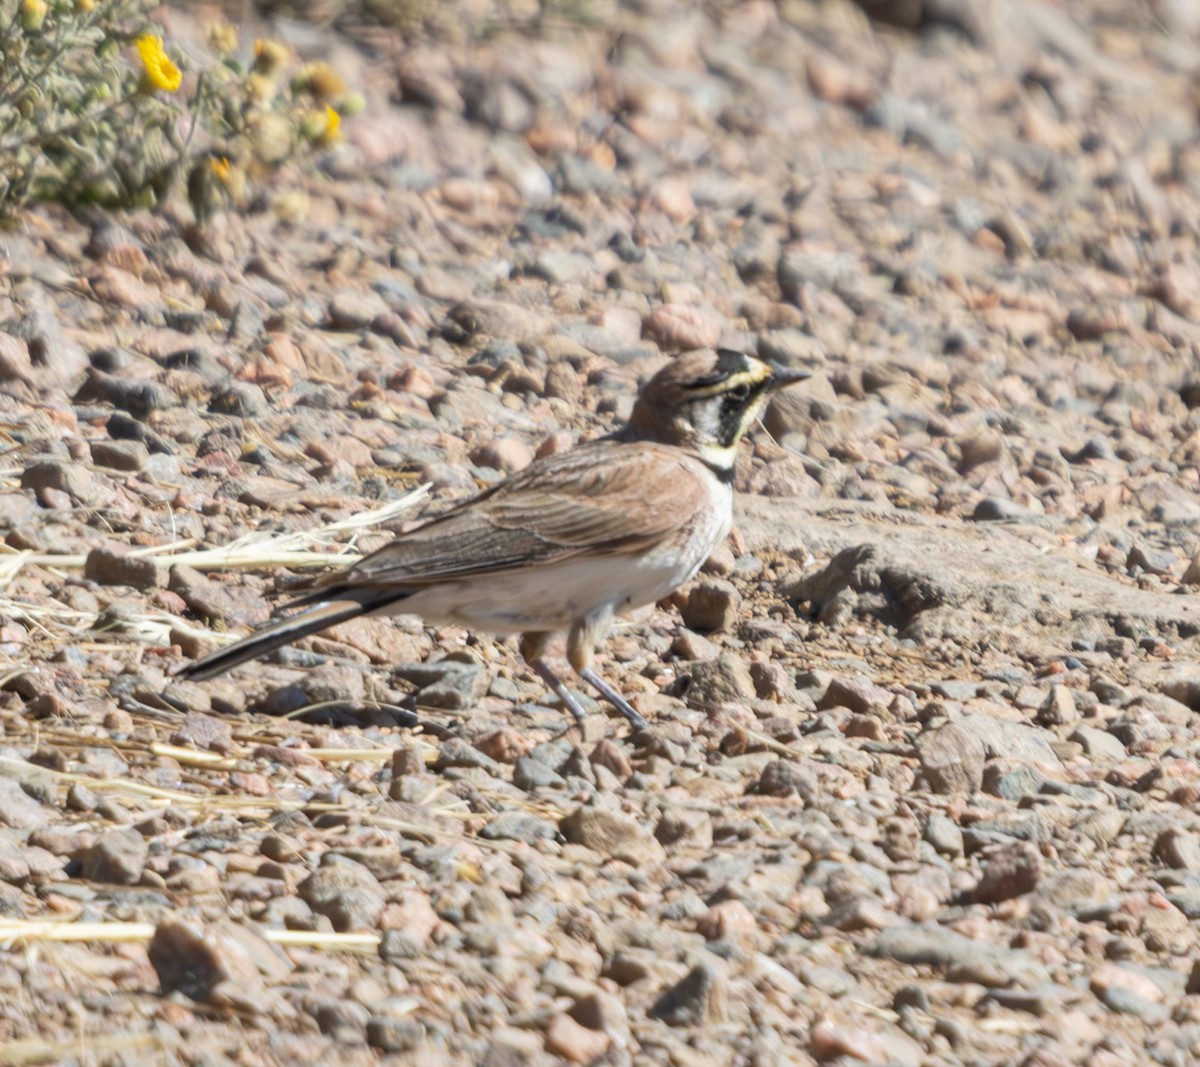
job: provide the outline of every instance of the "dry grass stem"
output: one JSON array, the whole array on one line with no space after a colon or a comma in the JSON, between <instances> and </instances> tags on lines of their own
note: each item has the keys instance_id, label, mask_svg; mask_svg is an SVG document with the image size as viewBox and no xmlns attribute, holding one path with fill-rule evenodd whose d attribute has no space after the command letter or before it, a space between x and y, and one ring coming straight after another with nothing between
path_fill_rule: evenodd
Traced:
<instances>
[{"instance_id":1,"label":"dry grass stem","mask_svg":"<svg viewBox=\"0 0 1200 1067\"><path fill-rule=\"evenodd\" d=\"M96 942L113 944L138 943L150 940L155 932L155 924L135 922L85 922L26 920L0 921L0 944L10 946L16 942ZM346 933L259 928L255 931L266 940L282 946L320 948L335 950L376 950L380 941L379 935L364 933Z\"/></svg>"},{"instance_id":2,"label":"dry grass stem","mask_svg":"<svg viewBox=\"0 0 1200 1067\"><path fill-rule=\"evenodd\" d=\"M202 570L248 569L274 567L302 568L328 565L333 562L349 565L361 558L351 551L358 535L370 528L395 520L413 507L429 492L427 483L383 506L318 528L287 533L250 533L223 547L178 551L188 541L140 549L131 554L151 559L161 568L180 564ZM10 582L25 566L34 565L73 570L83 569L87 555L42 553L14 549L0 542L0 588ZM316 546L332 546L346 536L342 551L321 550Z\"/></svg>"},{"instance_id":3,"label":"dry grass stem","mask_svg":"<svg viewBox=\"0 0 1200 1067\"><path fill-rule=\"evenodd\" d=\"M236 770L243 764L244 760L234 757L229 757L215 752L178 746L160 742L152 742L148 749L151 754L170 758L181 764L217 770Z\"/></svg>"},{"instance_id":4,"label":"dry grass stem","mask_svg":"<svg viewBox=\"0 0 1200 1067\"><path fill-rule=\"evenodd\" d=\"M38 1038L19 1039L0 1043L0 1063L13 1067L28 1067L28 1065L61 1063L69 1060L77 1062L95 1062L94 1057L103 1057L112 1054L116 1059L125 1060L127 1054L141 1057L153 1053L165 1053L171 1046L160 1034L143 1032L103 1035L92 1033L78 1039L55 1041Z\"/></svg>"},{"instance_id":5,"label":"dry grass stem","mask_svg":"<svg viewBox=\"0 0 1200 1067\"><path fill-rule=\"evenodd\" d=\"M182 564L204 570L249 569L282 567L299 568L355 563L361 557L352 551L358 537L364 530L398 519L428 493L428 485L424 485L381 507L310 530L287 533L253 533L222 547L180 551L193 543L192 539L138 549L131 554L152 559L160 569ZM70 635L81 648L89 634L111 649L116 644L169 647L173 631L208 640L233 641L237 635L214 632L168 612L146 610L133 605L115 605L98 614L69 608L54 602L33 603L26 599L0 593L0 614L57 641ZM86 555L56 554L16 550L0 542L0 591L27 566L42 566L62 581L85 565Z\"/></svg>"}]
</instances>

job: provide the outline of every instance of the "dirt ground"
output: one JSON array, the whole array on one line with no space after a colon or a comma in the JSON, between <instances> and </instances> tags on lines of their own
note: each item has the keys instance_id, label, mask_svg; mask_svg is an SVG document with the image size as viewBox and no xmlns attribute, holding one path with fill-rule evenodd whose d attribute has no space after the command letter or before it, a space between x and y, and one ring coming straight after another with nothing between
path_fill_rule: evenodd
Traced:
<instances>
[{"instance_id":1,"label":"dirt ground","mask_svg":"<svg viewBox=\"0 0 1200 1067\"><path fill-rule=\"evenodd\" d=\"M803 2L470 3L244 6L240 30L328 61L367 101L318 159L288 166L198 227L183 195L150 212L77 218L41 206L0 237L0 1064L595 1064L1181 1067L1200 1061L1200 608L1200 137L1200 14L1184 0ZM644 378L679 350L721 342L816 373L777 400L742 451L735 535L673 600L618 626L603 650L603 671L652 723L638 735L602 705L575 731L510 643L409 619L356 621L203 685L172 673L216 641L264 621L298 575L384 543L394 530L529 463L537 451L619 426ZM162 13L167 40L200 62L214 8L177 4Z\"/></svg>"}]
</instances>

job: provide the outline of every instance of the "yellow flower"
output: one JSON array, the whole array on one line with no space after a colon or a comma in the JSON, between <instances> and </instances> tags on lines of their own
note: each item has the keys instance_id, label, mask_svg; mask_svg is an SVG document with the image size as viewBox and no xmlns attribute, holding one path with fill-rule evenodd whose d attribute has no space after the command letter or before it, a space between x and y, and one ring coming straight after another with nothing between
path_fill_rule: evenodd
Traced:
<instances>
[{"instance_id":1,"label":"yellow flower","mask_svg":"<svg viewBox=\"0 0 1200 1067\"><path fill-rule=\"evenodd\" d=\"M333 107L326 105L325 112L325 128L320 138L323 143L329 143L336 140L339 136L341 118L339 114Z\"/></svg>"},{"instance_id":2,"label":"yellow flower","mask_svg":"<svg viewBox=\"0 0 1200 1067\"><path fill-rule=\"evenodd\" d=\"M173 92L178 90L182 81L182 75L180 70L165 53L160 38L149 34L144 34L137 39L136 46L145 71L145 79L153 88Z\"/></svg>"},{"instance_id":3,"label":"yellow flower","mask_svg":"<svg viewBox=\"0 0 1200 1067\"><path fill-rule=\"evenodd\" d=\"M303 118L300 128L300 134L304 139L322 145L328 145L339 139L341 117L335 109L328 105L322 110L310 110Z\"/></svg>"},{"instance_id":4,"label":"yellow flower","mask_svg":"<svg viewBox=\"0 0 1200 1067\"><path fill-rule=\"evenodd\" d=\"M210 167L212 171L218 178L224 182L229 178L232 167L230 160L224 156L210 158Z\"/></svg>"},{"instance_id":5,"label":"yellow flower","mask_svg":"<svg viewBox=\"0 0 1200 1067\"><path fill-rule=\"evenodd\" d=\"M41 30L48 12L48 6L45 0L22 0L19 12L21 29L28 33L34 33Z\"/></svg>"}]
</instances>

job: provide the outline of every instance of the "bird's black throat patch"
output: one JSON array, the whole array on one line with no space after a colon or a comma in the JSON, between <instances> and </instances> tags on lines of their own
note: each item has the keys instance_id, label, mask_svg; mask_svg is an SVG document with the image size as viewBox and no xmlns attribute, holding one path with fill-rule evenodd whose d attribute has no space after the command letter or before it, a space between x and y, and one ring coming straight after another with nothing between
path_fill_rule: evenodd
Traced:
<instances>
[{"instance_id":1,"label":"bird's black throat patch","mask_svg":"<svg viewBox=\"0 0 1200 1067\"><path fill-rule=\"evenodd\" d=\"M720 401L718 425L716 437L722 447L733 447L745 431L748 412L757 402L760 396L767 386L767 381L748 386L748 391L743 395L729 393L723 396Z\"/></svg>"}]
</instances>

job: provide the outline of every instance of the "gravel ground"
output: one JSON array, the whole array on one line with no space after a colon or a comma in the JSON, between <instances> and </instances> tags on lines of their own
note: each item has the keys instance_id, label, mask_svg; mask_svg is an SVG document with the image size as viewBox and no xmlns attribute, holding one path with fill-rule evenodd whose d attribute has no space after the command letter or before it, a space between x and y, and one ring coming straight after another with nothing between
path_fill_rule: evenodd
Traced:
<instances>
[{"instance_id":1,"label":"gravel ground","mask_svg":"<svg viewBox=\"0 0 1200 1067\"><path fill-rule=\"evenodd\" d=\"M197 229L183 200L149 213L81 221L41 208L0 236L0 534L0 634L0 1062L84 1064L767 1064L1187 1066L1200 1058L1200 666L1200 418L1200 156L1196 112L1200 22L1193 4L1099 1L596 3L435 9L418 35L350 19L252 24L334 64L369 103L317 167L288 169ZM225 632L263 622L295 576L281 550L334 554L384 544L388 525L346 526L381 508L393 526L438 509L569 441L618 426L643 379L676 351L722 341L817 373L774 404L742 456L736 533L689 588L613 632L603 669L652 723L639 735L602 708L574 732L510 644L408 620L359 620L202 686L171 673ZM205 14L180 4L166 18L170 39L200 49ZM243 557L173 556L243 539ZM424 731L397 726L396 707L418 709Z\"/></svg>"}]
</instances>

